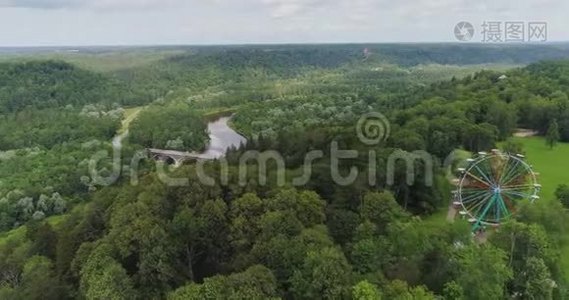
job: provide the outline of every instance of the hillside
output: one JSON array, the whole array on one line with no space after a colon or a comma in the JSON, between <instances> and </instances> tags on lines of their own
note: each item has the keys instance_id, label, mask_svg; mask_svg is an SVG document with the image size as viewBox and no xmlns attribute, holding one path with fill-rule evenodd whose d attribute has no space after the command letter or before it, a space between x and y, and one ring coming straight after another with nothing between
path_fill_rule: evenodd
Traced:
<instances>
[{"instance_id":1,"label":"hillside","mask_svg":"<svg viewBox=\"0 0 569 300\"><path fill-rule=\"evenodd\" d=\"M481 244L472 238L472 226L460 218L452 223L431 220L448 207L453 187L443 161L457 148L462 153L490 150L508 141L519 126L545 133L553 117L558 120L561 141L569 141L569 62L549 61L517 66L543 58L565 58L564 45L494 47L485 45L425 45L311 45L196 47L166 57L98 73L59 61L0 63L0 181L0 299L314 299L505 299L520 295L528 299L564 299L567 294L567 263L559 256L567 247L566 211L552 195L555 174L544 174L543 204L517 203L518 216L505 222ZM169 167L141 155L143 148L176 146L198 150L207 140L206 117L221 112L236 113L231 125L248 137L246 146L230 150L224 159ZM528 143L528 158L545 172L557 172L535 147ZM111 147L111 138L126 129L130 132L118 157ZM378 116L382 117L368 124L361 116Z\"/></svg>"}]
</instances>

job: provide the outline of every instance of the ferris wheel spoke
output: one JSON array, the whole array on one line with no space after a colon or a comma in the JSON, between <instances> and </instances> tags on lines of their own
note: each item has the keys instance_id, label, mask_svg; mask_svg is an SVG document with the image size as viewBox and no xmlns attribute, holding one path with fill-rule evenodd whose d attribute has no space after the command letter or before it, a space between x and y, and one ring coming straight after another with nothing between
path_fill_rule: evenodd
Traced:
<instances>
[{"instance_id":1,"label":"ferris wheel spoke","mask_svg":"<svg viewBox=\"0 0 569 300\"><path fill-rule=\"evenodd\" d=\"M505 170L502 175L500 181L500 183L503 183L511 174L513 172L517 169L520 162L519 160L514 160L514 163L510 163L512 159L508 159L508 162L506 163Z\"/></svg>"},{"instance_id":2,"label":"ferris wheel spoke","mask_svg":"<svg viewBox=\"0 0 569 300\"><path fill-rule=\"evenodd\" d=\"M486 187L482 188L481 188L478 186L467 186L460 189L462 193L470 193L474 192L489 191L490 189Z\"/></svg>"},{"instance_id":3,"label":"ferris wheel spoke","mask_svg":"<svg viewBox=\"0 0 569 300\"><path fill-rule=\"evenodd\" d=\"M527 178L526 176L527 174L523 172L523 169L522 172L513 175L501 185L507 186L513 184L517 185L521 185L522 183L527 182Z\"/></svg>"},{"instance_id":4,"label":"ferris wheel spoke","mask_svg":"<svg viewBox=\"0 0 569 300\"><path fill-rule=\"evenodd\" d=\"M507 185L517 177L521 174L517 171L517 166L516 168L509 170L507 174L501 178L500 185Z\"/></svg>"},{"instance_id":5,"label":"ferris wheel spoke","mask_svg":"<svg viewBox=\"0 0 569 300\"><path fill-rule=\"evenodd\" d=\"M496 221L499 222L502 217L507 217L510 215L509 211L506 207L505 201L504 200L500 194L497 194L497 205L496 212L497 210Z\"/></svg>"},{"instance_id":6,"label":"ferris wheel spoke","mask_svg":"<svg viewBox=\"0 0 569 300\"><path fill-rule=\"evenodd\" d=\"M484 187L491 187L492 185L492 183L485 181L477 176L476 176L470 172L467 171L466 174L472 178L476 180L484 185Z\"/></svg>"},{"instance_id":7,"label":"ferris wheel spoke","mask_svg":"<svg viewBox=\"0 0 569 300\"><path fill-rule=\"evenodd\" d=\"M465 183L463 183L463 186L466 188L476 190L485 190L490 189L490 187L489 185L485 183L481 183L481 182L477 180L472 180L474 181L469 181Z\"/></svg>"},{"instance_id":8,"label":"ferris wheel spoke","mask_svg":"<svg viewBox=\"0 0 569 300\"><path fill-rule=\"evenodd\" d=\"M461 197L461 202L464 203L468 203L476 200L480 200L486 197L487 197L488 193L487 191L478 191L480 192L474 193L465 197Z\"/></svg>"},{"instance_id":9,"label":"ferris wheel spoke","mask_svg":"<svg viewBox=\"0 0 569 300\"><path fill-rule=\"evenodd\" d=\"M495 174L491 164L491 160L484 160L480 165L478 169L478 172L483 176L490 182L495 185L497 182Z\"/></svg>"},{"instance_id":10,"label":"ferris wheel spoke","mask_svg":"<svg viewBox=\"0 0 569 300\"><path fill-rule=\"evenodd\" d=\"M517 178L519 178L527 175L527 171L523 166L518 164L518 166L510 172L509 176L506 178L504 180L501 184L503 185L507 185L514 181Z\"/></svg>"},{"instance_id":11,"label":"ferris wheel spoke","mask_svg":"<svg viewBox=\"0 0 569 300\"><path fill-rule=\"evenodd\" d=\"M511 200L505 195L501 195L503 201L506 206L510 216L512 214L516 211L514 210L516 210Z\"/></svg>"},{"instance_id":12,"label":"ferris wheel spoke","mask_svg":"<svg viewBox=\"0 0 569 300\"><path fill-rule=\"evenodd\" d=\"M490 165L489 167L488 165L488 173L492 176L494 185L496 186L499 184L500 176L503 171L504 170L497 170L494 166Z\"/></svg>"},{"instance_id":13,"label":"ferris wheel spoke","mask_svg":"<svg viewBox=\"0 0 569 300\"><path fill-rule=\"evenodd\" d=\"M494 194L494 201L490 209L489 210L488 217L489 220L490 216L493 216L493 221L497 222L500 220L501 216L501 206L500 201L497 194Z\"/></svg>"},{"instance_id":14,"label":"ferris wheel spoke","mask_svg":"<svg viewBox=\"0 0 569 300\"><path fill-rule=\"evenodd\" d=\"M496 182L488 177L478 166L475 166L475 168L483 178L487 181L490 186L495 186L496 184Z\"/></svg>"},{"instance_id":15,"label":"ferris wheel spoke","mask_svg":"<svg viewBox=\"0 0 569 300\"><path fill-rule=\"evenodd\" d=\"M503 191L511 191L526 190L534 188L534 186L532 185L526 184L528 185L522 185L506 186L502 186L501 189Z\"/></svg>"},{"instance_id":16,"label":"ferris wheel spoke","mask_svg":"<svg viewBox=\"0 0 569 300\"><path fill-rule=\"evenodd\" d=\"M481 206L489 199L489 197L485 197L479 201L472 203L469 204L471 205L467 205L466 204L465 209L469 212L475 217L476 217L479 211Z\"/></svg>"},{"instance_id":17,"label":"ferris wheel spoke","mask_svg":"<svg viewBox=\"0 0 569 300\"><path fill-rule=\"evenodd\" d=\"M482 213L478 218L478 222L479 224L486 219L487 214L490 209L494 204L496 201L496 199L497 197L495 193L493 196L492 194L487 202L486 200L486 206L485 204L483 211L482 209Z\"/></svg>"},{"instance_id":18,"label":"ferris wheel spoke","mask_svg":"<svg viewBox=\"0 0 569 300\"><path fill-rule=\"evenodd\" d=\"M489 192L491 190L488 188L467 188L465 189L461 189L461 194L485 193Z\"/></svg>"},{"instance_id":19,"label":"ferris wheel spoke","mask_svg":"<svg viewBox=\"0 0 569 300\"><path fill-rule=\"evenodd\" d=\"M511 185L502 185L501 188L503 190L513 189L526 188L535 188L535 186L534 184L526 183L528 184Z\"/></svg>"},{"instance_id":20,"label":"ferris wheel spoke","mask_svg":"<svg viewBox=\"0 0 569 300\"><path fill-rule=\"evenodd\" d=\"M516 165L520 162L517 160L515 160L514 164L512 164L510 163L512 159L509 156L508 159L505 164L501 173L500 176L498 183L502 185L504 181L507 176L509 176L510 172L518 166Z\"/></svg>"},{"instance_id":21,"label":"ferris wheel spoke","mask_svg":"<svg viewBox=\"0 0 569 300\"><path fill-rule=\"evenodd\" d=\"M516 196L516 198L521 199L528 199L532 196L529 194L528 194L516 191L507 190L505 191L501 191L505 194L512 196Z\"/></svg>"},{"instance_id":22,"label":"ferris wheel spoke","mask_svg":"<svg viewBox=\"0 0 569 300\"><path fill-rule=\"evenodd\" d=\"M465 208L471 213L471 214L474 218L479 219L480 217L480 213L488 202L493 196L494 195L487 195L487 196L482 199L482 200L475 203Z\"/></svg>"},{"instance_id":23,"label":"ferris wheel spoke","mask_svg":"<svg viewBox=\"0 0 569 300\"><path fill-rule=\"evenodd\" d=\"M495 205L495 212L494 217L495 215L495 221L498 222L500 221L501 217L501 209L502 211L501 201L498 199L497 198Z\"/></svg>"}]
</instances>

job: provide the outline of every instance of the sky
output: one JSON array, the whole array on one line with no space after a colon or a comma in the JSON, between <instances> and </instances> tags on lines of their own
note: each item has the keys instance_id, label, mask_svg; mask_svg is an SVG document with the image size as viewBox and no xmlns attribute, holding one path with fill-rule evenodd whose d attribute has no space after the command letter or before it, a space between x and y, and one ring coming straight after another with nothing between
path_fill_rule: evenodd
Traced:
<instances>
[{"instance_id":1,"label":"sky","mask_svg":"<svg viewBox=\"0 0 569 300\"><path fill-rule=\"evenodd\" d=\"M480 42L482 38L482 23L491 21L502 22L518 21L523 22L547 22L547 41L569 41L569 1L565 0L399 0L0 0L0 47L13 46L76 46L99 45L167 45L289 43L347 43L428 42L456 42L454 26L462 21L470 22L476 31L471 42Z\"/></svg>"}]
</instances>

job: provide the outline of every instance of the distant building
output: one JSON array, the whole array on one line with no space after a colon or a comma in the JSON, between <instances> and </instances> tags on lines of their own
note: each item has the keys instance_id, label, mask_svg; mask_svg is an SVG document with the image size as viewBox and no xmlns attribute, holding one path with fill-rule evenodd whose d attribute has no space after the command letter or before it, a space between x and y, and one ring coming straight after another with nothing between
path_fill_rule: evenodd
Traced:
<instances>
[{"instance_id":1,"label":"distant building","mask_svg":"<svg viewBox=\"0 0 569 300\"><path fill-rule=\"evenodd\" d=\"M371 53L371 51L367 48L366 47L363 51L364 59L368 59Z\"/></svg>"},{"instance_id":2,"label":"distant building","mask_svg":"<svg viewBox=\"0 0 569 300\"><path fill-rule=\"evenodd\" d=\"M509 78L505 75L506 74L502 75L499 77L498 78L499 80L503 80Z\"/></svg>"}]
</instances>

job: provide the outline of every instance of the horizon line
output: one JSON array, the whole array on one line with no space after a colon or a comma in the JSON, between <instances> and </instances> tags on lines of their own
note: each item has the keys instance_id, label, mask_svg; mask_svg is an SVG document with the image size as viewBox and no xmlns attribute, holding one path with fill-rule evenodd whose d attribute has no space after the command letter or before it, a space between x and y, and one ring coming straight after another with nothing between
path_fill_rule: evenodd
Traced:
<instances>
[{"instance_id":1,"label":"horizon line","mask_svg":"<svg viewBox=\"0 0 569 300\"><path fill-rule=\"evenodd\" d=\"M197 43L179 44L175 43L153 44L102 44L80 45L65 44L53 45L0 45L0 49L29 48L94 48L98 47L103 48L123 48L136 47L140 48L149 47L201 47L224 46L277 46L316 45L382 45L405 44L409 45L418 44L445 44L468 45L508 46L547 45L569 43L569 40L561 40L559 41L531 42L505 42L491 43L478 41L474 42L446 41L429 41L411 42L407 41L389 42L256 42L234 43Z\"/></svg>"}]
</instances>

